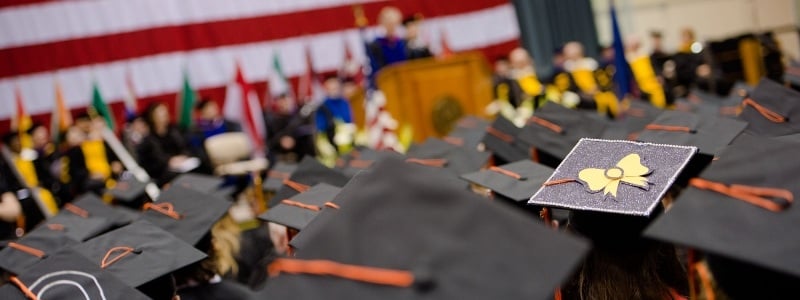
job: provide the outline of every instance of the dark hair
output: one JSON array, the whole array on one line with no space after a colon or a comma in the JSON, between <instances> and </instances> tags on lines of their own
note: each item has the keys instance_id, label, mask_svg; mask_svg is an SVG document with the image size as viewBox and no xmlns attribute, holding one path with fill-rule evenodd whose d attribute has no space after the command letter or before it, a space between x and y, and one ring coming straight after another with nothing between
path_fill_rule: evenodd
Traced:
<instances>
[{"instance_id":1,"label":"dark hair","mask_svg":"<svg viewBox=\"0 0 800 300\"><path fill-rule=\"evenodd\" d=\"M594 246L574 275L564 286L562 299L577 299L581 300L592 299L602 300L625 299L669 299L671 288L683 295L688 294L688 286L686 272L679 260L674 246L641 237L641 232L649 223L650 219L642 217L613 215L605 213L589 212L572 212L567 230L584 235L593 241Z\"/></svg>"},{"instance_id":2,"label":"dark hair","mask_svg":"<svg viewBox=\"0 0 800 300\"><path fill-rule=\"evenodd\" d=\"M195 105L195 109L196 111L200 111L204 109L210 104L214 103L212 99L208 97L204 97Z\"/></svg>"},{"instance_id":3,"label":"dark hair","mask_svg":"<svg viewBox=\"0 0 800 300\"><path fill-rule=\"evenodd\" d=\"M161 102L151 102L146 108L143 114L143 117L145 122L152 132L153 131L155 130L154 113L156 109L160 106L165 106L167 105Z\"/></svg>"}]
</instances>

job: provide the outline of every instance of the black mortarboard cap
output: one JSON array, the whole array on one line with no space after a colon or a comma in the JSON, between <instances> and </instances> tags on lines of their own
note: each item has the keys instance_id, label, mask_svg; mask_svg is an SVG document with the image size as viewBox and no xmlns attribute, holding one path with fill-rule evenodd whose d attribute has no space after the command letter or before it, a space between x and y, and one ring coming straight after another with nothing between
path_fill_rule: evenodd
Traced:
<instances>
[{"instance_id":1,"label":"black mortarboard cap","mask_svg":"<svg viewBox=\"0 0 800 300\"><path fill-rule=\"evenodd\" d=\"M523 214L505 206L493 204L467 191L449 187L427 168L390 158L375 166L374 173L352 187L354 191L336 214L330 214L323 230L292 260L280 259L270 265L269 270L280 275L269 280L262 294L266 297L302 299L330 298L335 299L408 299L419 298L442 299L546 299L552 296L554 290L572 271L589 248L586 242L551 229ZM341 264L356 268L354 274L367 275L358 280L345 279L335 272L329 276L308 275L306 267L320 264L326 269ZM365 267L390 272L389 284L374 283L379 279L361 272ZM281 273L292 264L299 264L298 272Z\"/></svg>"},{"instance_id":2,"label":"black mortarboard cap","mask_svg":"<svg viewBox=\"0 0 800 300\"><path fill-rule=\"evenodd\" d=\"M645 127L648 124L655 120L663 111L647 102L639 100L632 100L623 102L624 107L622 116L612 122L609 122L608 126L602 136L603 139L622 140L636 140L637 136Z\"/></svg>"},{"instance_id":3,"label":"black mortarboard cap","mask_svg":"<svg viewBox=\"0 0 800 300\"><path fill-rule=\"evenodd\" d=\"M215 176L195 173L186 173L179 176L172 181L170 185L176 185L202 192L202 193L211 194L225 198L233 194L236 190L236 188L232 186L225 186L222 184L226 181L223 178Z\"/></svg>"},{"instance_id":4,"label":"black mortarboard cap","mask_svg":"<svg viewBox=\"0 0 800 300\"><path fill-rule=\"evenodd\" d=\"M647 142L698 147L701 153L712 156L734 140L747 126L746 122L733 119L709 115L701 115L687 112L671 111L664 111L658 118L646 126L644 130L638 135L637 140Z\"/></svg>"},{"instance_id":5,"label":"black mortarboard cap","mask_svg":"<svg viewBox=\"0 0 800 300\"><path fill-rule=\"evenodd\" d=\"M591 139L581 139L542 187L531 197L529 204L577 210L639 216L649 216L658 205L663 197L692 159L697 151L697 147L664 145L634 142Z\"/></svg>"},{"instance_id":6,"label":"black mortarboard cap","mask_svg":"<svg viewBox=\"0 0 800 300\"><path fill-rule=\"evenodd\" d=\"M69 205L65 205L66 209L70 210L74 213L81 215L86 215L92 217L104 217L116 227L120 227L128 224L139 218L139 212L126 208L127 207L112 206L105 203L96 195L92 193L86 193L77 198ZM76 209L69 207L75 207Z\"/></svg>"},{"instance_id":7,"label":"black mortarboard cap","mask_svg":"<svg viewBox=\"0 0 800 300\"><path fill-rule=\"evenodd\" d=\"M29 232L24 236L16 241L10 243L2 250L0 250L0 268L14 274L23 274L27 269L48 256L64 248L79 242L68 237L59 228L52 226L40 226L34 230Z\"/></svg>"},{"instance_id":8,"label":"black mortarboard cap","mask_svg":"<svg viewBox=\"0 0 800 300\"><path fill-rule=\"evenodd\" d=\"M296 170L292 174L289 179L284 181L284 184L270 200L269 207L276 206L282 199L288 199L314 185L321 183L326 183L335 186L340 187L345 185L349 179L343 174L335 170L329 168L322 164L312 157L306 156L298 165Z\"/></svg>"},{"instance_id":9,"label":"black mortarboard cap","mask_svg":"<svg viewBox=\"0 0 800 300\"><path fill-rule=\"evenodd\" d=\"M338 194L341 189L323 182L312 187L307 191L296 195L289 199L284 199L278 204L259 216L259 219L279 224L302 231L308 223L312 221L326 205L329 202Z\"/></svg>"},{"instance_id":10,"label":"black mortarboard cap","mask_svg":"<svg viewBox=\"0 0 800 300\"><path fill-rule=\"evenodd\" d=\"M557 166L560 161L564 159L580 138L597 138L601 137L608 123L595 117L590 117L586 113L566 108L556 103L548 103L536 110L518 136L525 144L535 149L534 159L543 164L553 167Z\"/></svg>"},{"instance_id":11,"label":"black mortarboard cap","mask_svg":"<svg viewBox=\"0 0 800 300\"><path fill-rule=\"evenodd\" d=\"M37 299L45 300L52 299L106 299L110 300L119 299L145 300L149 298L135 289L126 284L101 268L101 260L91 261L70 249L64 249L32 267L18 277L20 288L30 291L33 295L37 295Z\"/></svg>"},{"instance_id":12,"label":"black mortarboard cap","mask_svg":"<svg viewBox=\"0 0 800 300\"><path fill-rule=\"evenodd\" d=\"M742 102L742 109L739 119L750 123L745 132L766 136L779 136L800 133L800 92L791 89L773 81L764 78L746 100Z\"/></svg>"},{"instance_id":13,"label":"black mortarboard cap","mask_svg":"<svg viewBox=\"0 0 800 300\"><path fill-rule=\"evenodd\" d=\"M491 152L497 161L496 163L505 163L517 161L529 158L528 149L517 138L521 130L509 120L499 115L486 130L483 140L486 150Z\"/></svg>"},{"instance_id":14,"label":"black mortarboard cap","mask_svg":"<svg viewBox=\"0 0 800 300\"><path fill-rule=\"evenodd\" d=\"M56 228L61 231L68 237L76 241L81 242L96 236L114 227L114 223L105 217L93 216L86 215L78 209L74 212L70 209L64 209L58 214L47 220L42 226L48 226L51 228ZM68 203L66 207L70 207Z\"/></svg>"},{"instance_id":15,"label":"black mortarboard cap","mask_svg":"<svg viewBox=\"0 0 800 300\"><path fill-rule=\"evenodd\" d=\"M289 241L290 245L297 251L299 251L320 232L324 232L326 225L326 221L317 222L320 218L324 219L329 218L331 214L336 214L343 204L344 206L347 200L352 197L353 193L358 193L358 187L364 181L374 174L373 170L369 169L358 173L343 187L339 191L328 203L324 205L319 213L308 224Z\"/></svg>"},{"instance_id":16,"label":"black mortarboard cap","mask_svg":"<svg viewBox=\"0 0 800 300\"><path fill-rule=\"evenodd\" d=\"M800 207L790 201L800 194L796 173L800 168L800 160L796 160L796 149L800 148L800 143L746 135L736 143L726 148L698 177L691 180L688 188L683 191L669 211L654 222L644 233L649 237L696 248L715 254L800 278L800 240L793 229L800 226Z\"/></svg>"},{"instance_id":17,"label":"black mortarboard cap","mask_svg":"<svg viewBox=\"0 0 800 300\"><path fill-rule=\"evenodd\" d=\"M466 173L476 171L486 166L489 162L491 154L487 152L481 152L475 149L469 149L456 146L439 139L434 138L430 138L421 144L415 145L408 150L407 157L413 161L415 159L430 160L443 159L443 169L450 171L456 176Z\"/></svg>"},{"instance_id":18,"label":"black mortarboard cap","mask_svg":"<svg viewBox=\"0 0 800 300\"><path fill-rule=\"evenodd\" d=\"M277 162L267 173L267 175L264 181L263 188L265 191L269 191L274 192L278 191L283 185L284 180L289 179L294 171L297 169L297 164L292 164L284 162Z\"/></svg>"},{"instance_id":19,"label":"black mortarboard cap","mask_svg":"<svg viewBox=\"0 0 800 300\"><path fill-rule=\"evenodd\" d=\"M517 202L526 201L535 193L550 176L553 172L552 168L539 164L529 160L520 161L467 174L460 176L464 179L472 183L491 189L494 193L510 199Z\"/></svg>"},{"instance_id":20,"label":"black mortarboard cap","mask_svg":"<svg viewBox=\"0 0 800 300\"><path fill-rule=\"evenodd\" d=\"M456 124L452 131L447 135L449 136L442 138L449 143L472 149L478 149L479 146L484 138L486 131L490 124L488 121L474 116L467 116L460 119Z\"/></svg>"},{"instance_id":21,"label":"black mortarboard cap","mask_svg":"<svg viewBox=\"0 0 800 300\"><path fill-rule=\"evenodd\" d=\"M367 169L373 164L388 157L402 158L403 155L394 151L388 150L375 150L367 148L362 148L364 149L355 150L342 157L336 161L336 169L346 176L352 178L357 173Z\"/></svg>"},{"instance_id":22,"label":"black mortarboard cap","mask_svg":"<svg viewBox=\"0 0 800 300\"><path fill-rule=\"evenodd\" d=\"M117 202L134 207L138 207L144 202L144 198L146 195L146 189L147 183L142 182L131 176L122 180L118 181L114 187L108 190L108 192Z\"/></svg>"},{"instance_id":23,"label":"black mortarboard cap","mask_svg":"<svg viewBox=\"0 0 800 300\"><path fill-rule=\"evenodd\" d=\"M194 245L198 243L209 231L214 224L227 213L232 203L223 198L178 185L174 185L160 194L157 202L145 204L142 219L149 221L188 243Z\"/></svg>"},{"instance_id":24,"label":"black mortarboard cap","mask_svg":"<svg viewBox=\"0 0 800 300\"><path fill-rule=\"evenodd\" d=\"M105 270L118 278L130 287L138 287L153 280L169 274L181 268L205 258L205 254L148 221L140 220L125 226L109 232L78 245L73 246L74 250L90 260L97 263Z\"/></svg>"},{"instance_id":25,"label":"black mortarboard cap","mask_svg":"<svg viewBox=\"0 0 800 300\"><path fill-rule=\"evenodd\" d=\"M0 295L2 295L4 300L30 300L22 291L11 283L0 285Z\"/></svg>"}]
</instances>

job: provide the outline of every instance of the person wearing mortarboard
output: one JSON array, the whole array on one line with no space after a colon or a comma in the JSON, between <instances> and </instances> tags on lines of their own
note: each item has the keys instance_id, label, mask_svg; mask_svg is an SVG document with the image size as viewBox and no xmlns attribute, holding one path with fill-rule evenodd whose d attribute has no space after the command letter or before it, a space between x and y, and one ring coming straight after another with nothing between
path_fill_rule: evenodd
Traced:
<instances>
[{"instance_id":1,"label":"person wearing mortarboard","mask_svg":"<svg viewBox=\"0 0 800 300\"><path fill-rule=\"evenodd\" d=\"M421 14L417 13L404 19L402 23L405 29L406 49L406 55L407 59L414 59L431 57L432 55L428 47L420 34L420 31L422 26L423 18Z\"/></svg>"},{"instance_id":2,"label":"person wearing mortarboard","mask_svg":"<svg viewBox=\"0 0 800 300\"><path fill-rule=\"evenodd\" d=\"M567 223L567 231L584 236L592 240L593 248L575 274L561 288L561 299L607 299L672 300L685 299L688 294L687 275L680 262L674 245L643 238L642 233L676 191L672 186L677 182L681 183L691 176L688 166L693 162L697 151L696 147L591 139L581 139L565 159L529 200L528 204L571 210Z\"/></svg>"}]
</instances>

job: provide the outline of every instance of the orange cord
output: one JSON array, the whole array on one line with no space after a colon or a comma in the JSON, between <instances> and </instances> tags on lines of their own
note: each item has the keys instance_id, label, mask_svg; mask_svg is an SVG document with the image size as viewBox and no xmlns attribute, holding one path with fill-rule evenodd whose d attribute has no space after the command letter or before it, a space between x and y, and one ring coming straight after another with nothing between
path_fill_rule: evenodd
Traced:
<instances>
[{"instance_id":1,"label":"orange cord","mask_svg":"<svg viewBox=\"0 0 800 300\"><path fill-rule=\"evenodd\" d=\"M277 258L267 267L269 276L276 276L281 273L296 274L303 274L325 276L332 276L355 281L383 285L399 287L410 287L414 282L414 277L412 273L407 271L343 264L331 261L323 260L302 260L282 258Z\"/></svg>"},{"instance_id":2,"label":"orange cord","mask_svg":"<svg viewBox=\"0 0 800 300\"><path fill-rule=\"evenodd\" d=\"M310 186L293 181L288 179L284 179L283 183L298 192L302 193L308 191L310 188Z\"/></svg>"},{"instance_id":3,"label":"orange cord","mask_svg":"<svg viewBox=\"0 0 800 300\"><path fill-rule=\"evenodd\" d=\"M751 106L765 118L770 121L776 123L783 123L787 121L787 119L781 115L765 107L758 103L754 100L750 98L746 98L742 103L742 107Z\"/></svg>"},{"instance_id":4,"label":"orange cord","mask_svg":"<svg viewBox=\"0 0 800 300\"><path fill-rule=\"evenodd\" d=\"M144 204L143 210L153 210L160 213L170 217L176 220L181 220L182 216L174 210L174 207L172 203L167 202L151 203L149 202Z\"/></svg>"},{"instance_id":5,"label":"orange cord","mask_svg":"<svg viewBox=\"0 0 800 300\"><path fill-rule=\"evenodd\" d=\"M757 187L741 185L728 185L699 178L690 179L690 185L697 188L716 192L751 204L774 212L779 212L784 210L793 203L793 195L791 191L785 189ZM764 197L772 197L786 200L785 204L776 203Z\"/></svg>"},{"instance_id":6,"label":"orange cord","mask_svg":"<svg viewBox=\"0 0 800 300\"><path fill-rule=\"evenodd\" d=\"M15 276L10 276L9 280L18 287L27 298L33 300L38 300L38 297L23 283Z\"/></svg>"},{"instance_id":7,"label":"orange cord","mask_svg":"<svg viewBox=\"0 0 800 300\"><path fill-rule=\"evenodd\" d=\"M447 164L447 160L445 159L425 159L409 158L405 160L408 163L414 163L427 166L434 167L442 168L443 167Z\"/></svg>"},{"instance_id":8,"label":"orange cord","mask_svg":"<svg viewBox=\"0 0 800 300\"><path fill-rule=\"evenodd\" d=\"M340 206L332 202L326 202L324 205L327 207L335 209L340 209Z\"/></svg>"},{"instance_id":9,"label":"orange cord","mask_svg":"<svg viewBox=\"0 0 800 300\"><path fill-rule=\"evenodd\" d=\"M63 210L64 209L70 212L83 218L88 218L89 216L89 212L73 204L69 203L68 203L63 206Z\"/></svg>"},{"instance_id":10,"label":"orange cord","mask_svg":"<svg viewBox=\"0 0 800 300\"><path fill-rule=\"evenodd\" d=\"M692 133L693 130L691 128L684 126L673 126L667 125L653 124L649 124L644 128L647 130L671 131L677 132L681 132Z\"/></svg>"},{"instance_id":11,"label":"orange cord","mask_svg":"<svg viewBox=\"0 0 800 300\"><path fill-rule=\"evenodd\" d=\"M318 206L314 205L310 205L288 199L285 199L281 201L281 203L286 205L293 206L309 210L315 211L319 211L322 209Z\"/></svg>"},{"instance_id":12,"label":"orange cord","mask_svg":"<svg viewBox=\"0 0 800 300\"><path fill-rule=\"evenodd\" d=\"M566 179L561 179L548 181L544 183L543 182L543 186L549 186L561 184L565 183L574 182L576 181L576 179L568 178L564 178Z\"/></svg>"},{"instance_id":13,"label":"orange cord","mask_svg":"<svg viewBox=\"0 0 800 300\"><path fill-rule=\"evenodd\" d=\"M507 143L511 143L514 141L514 137L492 127L488 127L487 129L487 133Z\"/></svg>"},{"instance_id":14,"label":"orange cord","mask_svg":"<svg viewBox=\"0 0 800 300\"><path fill-rule=\"evenodd\" d=\"M534 116L530 118L528 123L534 123L541 126L546 128L554 132L559 134L563 132L563 128L560 126L547 120L540 118L536 116Z\"/></svg>"},{"instance_id":15,"label":"orange cord","mask_svg":"<svg viewBox=\"0 0 800 300\"><path fill-rule=\"evenodd\" d=\"M118 247L114 247L107 251L104 257L101 261L100 267L103 269L118 261L125 256L133 252L134 248L129 247L125 246L120 246ZM123 252L109 260L111 254L119 251Z\"/></svg>"},{"instance_id":16,"label":"orange cord","mask_svg":"<svg viewBox=\"0 0 800 300\"><path fill-rule=\"evenodd\" d=\"M8 247L21 251L38 258L43 258L46 254L44 251L28 246L14 242L9 242L7 245Z\"/></svg>"},{"instance_id":17,"label":"orange cord","mask_svg":"<svg viewBox=\"0 0 800 300\"><path fill-rule=\"evenodd\" d=\"M502 168L495 166L491 166L488 170L492 171L511 177L517 180L521 180L523 177L519 174Z\"/></svg>"}]
</instances>

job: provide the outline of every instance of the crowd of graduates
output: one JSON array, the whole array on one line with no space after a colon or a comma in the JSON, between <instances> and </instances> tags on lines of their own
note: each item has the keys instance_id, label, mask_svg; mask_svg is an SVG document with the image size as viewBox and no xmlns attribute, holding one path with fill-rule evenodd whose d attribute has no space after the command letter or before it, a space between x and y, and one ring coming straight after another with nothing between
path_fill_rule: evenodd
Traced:
<instances>
[{"instance_id":1,"label":"crowd of graduates","mask_svg":"<svg viewBox=\"0 0 800 300\"><path fill-rule=\"evenodd\" d=\"M800 222L793 196L800 188L795 178L800 164L793 156L800 143L800 94L778 78L764 78L755 86L730 81L687 29L679 52L669 55L659 47L660 34L653 35L656 46L652 54L642 54L638 40L629 39L624 56L604 55L600 61L585 56L581 43L569 42L557 51L554 74L541 80L527 51L519 47L495 62L494 101L486 110L493 117L463 116L445 137L428 139L401 151L363 147L356 137L344 80L332 76L324 81L325 99L310 112L303 112L290 94L277 97L266 115L266 167L245 168L247 172L222 172L210 140L243 132L237 121L223 118L218 102L205 98L195 104L193 126L181 129L172 122L166 104L156 102L128 119L118 141L100 112L90 109L76 117L73 125L52 139L47 127L36 124L4 134L0 210L0 299L372 299L380 297L392 299L790 299L799 294L800 264L795 254L800 241L791 230ZM405 21L407 39L393 35L402 15L390 8L380 15L386 34L371 43L373 68L431 54L413 38L416 15ZM626 58L634 88L620 96L613 78L620 65L614 57ZM318 159L321 145L334 145L333 162ZM137 168L143 169L150 181L142 181Z\"/></svg>"}]
</instances>

